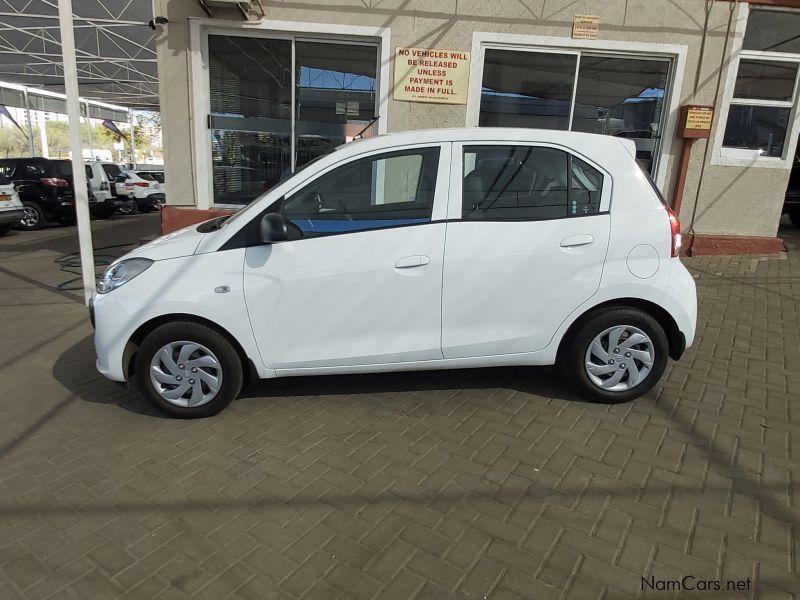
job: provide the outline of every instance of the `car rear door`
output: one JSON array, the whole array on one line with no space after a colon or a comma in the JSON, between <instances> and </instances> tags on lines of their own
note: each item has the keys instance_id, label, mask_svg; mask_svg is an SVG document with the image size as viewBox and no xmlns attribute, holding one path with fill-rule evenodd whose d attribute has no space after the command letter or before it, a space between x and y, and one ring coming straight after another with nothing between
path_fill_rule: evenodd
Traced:
<instances>
[{"instance_id":1,"label":"car rear door","mask_svg":"<svg viewBox=\"0 0 800 600\"><path fill-rule=\"evenodd\" d=\"M443 280L442 317L442 345L444 358L500 355L538 351L547 346L561 322L580 304L597 292L609 241L611 177L598 166L560 146L485 141L478 144L454 143Z\"/></svg>"}]
</instances>

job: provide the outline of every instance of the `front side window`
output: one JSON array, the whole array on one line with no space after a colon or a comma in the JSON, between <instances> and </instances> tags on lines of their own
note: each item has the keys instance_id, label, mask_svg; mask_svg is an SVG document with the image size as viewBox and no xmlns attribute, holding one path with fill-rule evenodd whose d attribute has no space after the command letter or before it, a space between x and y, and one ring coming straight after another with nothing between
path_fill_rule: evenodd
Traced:
<instances>
[{"instance_id":1,"label":"front side window","mask_svg":"<svg viewBox=\"0 0 800 600\"><path fill-rule=\"evenodd\" d=\"M295 239L431 222L439 155L439 147L383 154L353 161L324 174L284 201L280 211L290 224L290 233Z\"/></svg>"},{"instance_id":2,"label":"front side window","mask_svg":"<svg viewBox=\"0 0 800 600\"><path fill-rule=\"evenodd\" d=\"M496 145L492 146L465 146L463 156L464 178L462 186L462 219L467 220L540 220L598 214L603 185L603 175L588 163L563 151L547 147Z\"/></svg>"},{"instance_id":3,"label":"front side window","mask_svg":"<svg viewBox=\"0 0 800 600\"><path fill-rule=\"evenodd\" d=\"M796 31L800 21L800 13L766 10L751 10L740 56L732 99L730 104L723 137L723 147L728 148L755 151L762 156L780 158L784 155L790 119L797 88L798 72L800 65L800 45Z\"/></svg>"}]
</instances>

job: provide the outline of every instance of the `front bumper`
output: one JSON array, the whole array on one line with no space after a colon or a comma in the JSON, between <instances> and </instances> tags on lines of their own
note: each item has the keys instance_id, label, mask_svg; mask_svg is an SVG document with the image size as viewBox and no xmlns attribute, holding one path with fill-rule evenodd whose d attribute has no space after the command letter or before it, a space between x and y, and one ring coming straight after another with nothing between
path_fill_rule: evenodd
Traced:
<instances>
[{"instance_id":1,"label":"front bumper","mask_svg":"<svg viewBox=\"0 0 800 600\"><path fill-rule=\"evenodd\" d=\"M0 225L3 225L11 223L15 224L20 222L23 218L25 214L23 209L12 209L10 210L6 210L0 211Z\"/></svg>"}]
</instances>

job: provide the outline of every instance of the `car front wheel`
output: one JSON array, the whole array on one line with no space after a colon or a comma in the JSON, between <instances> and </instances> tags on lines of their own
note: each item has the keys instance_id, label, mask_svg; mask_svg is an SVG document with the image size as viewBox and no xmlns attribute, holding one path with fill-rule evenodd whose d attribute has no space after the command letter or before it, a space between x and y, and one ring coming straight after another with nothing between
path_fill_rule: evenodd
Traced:
<instances>
[{"instance_id":1,"label":"car front wheel","mask_svg":"<svg viewBox=\"0 0 800 600\"><path fill-rule=\"evenodd\" d=\"M197 418L211 416L221 411L240 393L244 371L239 355L227 338L212 328L194 322L175 322L160 326L146 337L137 352L135 367L137 384L149 400L168 414L182 418Z\"/></svg>"},{"instance_id":2,"label":"car front wheel","mask_svg":"<svg viewBox=\"0 0 800 600\"><path fill-rule=\"evenodd\" d=\"M582 396L592 401L607 403L617 403L632 400L646 393L657 383L665 370L669 352L666 334L660 324L646 312L635 308L612 307L598 311L579 327L560 359L562 372Z\"/></svg>"}]
</instances>

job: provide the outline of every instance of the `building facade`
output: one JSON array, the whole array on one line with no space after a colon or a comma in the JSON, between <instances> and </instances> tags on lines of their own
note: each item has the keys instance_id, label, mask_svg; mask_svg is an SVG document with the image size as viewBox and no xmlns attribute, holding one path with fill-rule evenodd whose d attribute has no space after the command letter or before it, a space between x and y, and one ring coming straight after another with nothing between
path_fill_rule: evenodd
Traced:
<instances>
[{"instance_id":1,"label":"building facade","mask_svg":"<svg viewBox=\"0 0 800 600\"><path fill-rule=\"evenodd\" d=\"M296 169L356 137L413 129L474 126L513 126L594 132L633 139L639 160L670 203L678 207L684 232L693 237L695 252L775 251L781 247L776 235L799 134L800 0L718 1L688 0L490 0L296 0L289 2L262 0L227 8L183 0L154 0L154 14L169 21L158 27L157 46L165 162L171 207L163 214L166 229L244 205ZM712 108L710 122L697 124L700 139L685 140L680 108L689 105Z\"/></svg>"}]
</instances>

